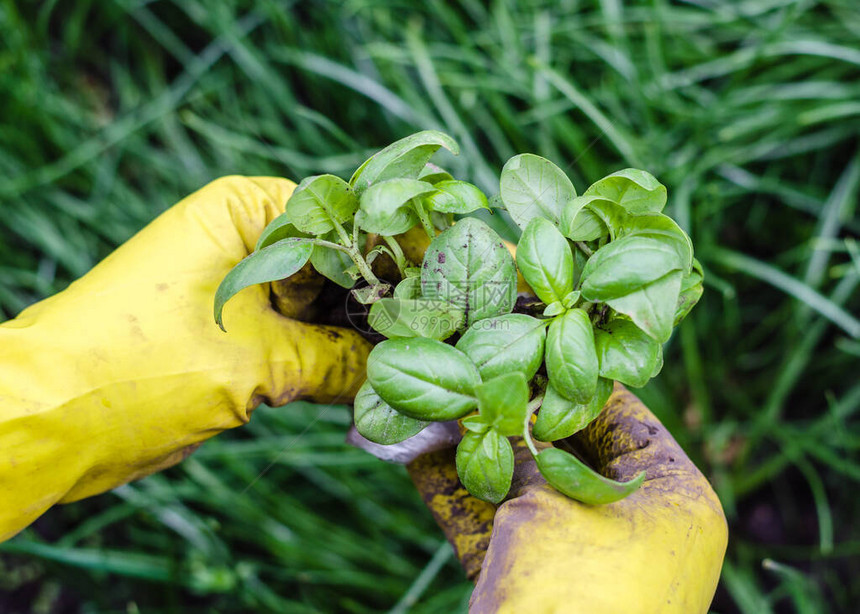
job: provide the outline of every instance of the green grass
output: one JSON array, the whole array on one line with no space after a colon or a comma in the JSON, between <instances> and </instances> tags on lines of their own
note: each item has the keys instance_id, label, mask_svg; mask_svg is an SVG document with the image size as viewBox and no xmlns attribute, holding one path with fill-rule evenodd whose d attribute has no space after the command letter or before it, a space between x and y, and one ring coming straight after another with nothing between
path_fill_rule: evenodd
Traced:
<instances>
[{"instance_id":1,"label":"green grass","mask_svg":"<svg viewBox=\"0 0 860 614\"><path fill-rule=\"evenodd\" d=\"M636 164L656 174L669 188L671 213L690 232L706 271L707 295L666 348L666 370L641 393L712 480L726 506L732 537L714 612L850 612L860 596L860 532L855 521L860 515L860 385L857 381L860 265L858 197L860 178L860 11L853 0L700 2L520 2L398 3L358 0L343 3L78 1L23 4L5 0L0 5L0 319L65 286L168 206L211 179L229 173L302 176L323 171L344 175L374 149L420 128L442 128L460 141L463 154L445 163L492 194L501 164L517 152L539 152L567 169L578 189L618 168ZM260 411L247 428L211 441L180 467L85 502L51 510L36 527L2 547L0 586L23 611L205 611L461 611L470 590L401 468L382 465L340 444L346 410L304 407Z\"/></svg>"}]
</instances>

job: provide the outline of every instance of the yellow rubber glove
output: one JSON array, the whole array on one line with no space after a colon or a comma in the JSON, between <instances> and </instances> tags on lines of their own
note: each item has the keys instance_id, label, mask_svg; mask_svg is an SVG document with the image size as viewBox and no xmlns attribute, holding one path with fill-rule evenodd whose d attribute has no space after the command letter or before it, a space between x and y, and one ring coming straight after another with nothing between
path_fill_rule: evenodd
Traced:
<instances>
[{"instance_id":1,"label":"yellow rubber glove","mask_svg":"<svg viewBox=\"0 0 860 614\"><path fill-rule=\"evenodd\" d=\"M727 527L722 508L708 482L652 413L630 392L618 385L600 416L591 425L568 441L604 475L625 482L644 470L647 478L640 489L625 499L609 505L593 506L573 501L546 484L522 441L515 446L516 466L510 497L497 508L471 497L458 482L452 449L424 455L407 466L420 492L457 553L468 575L478 580L471 600L470 613L518 613L646 614L665 613L694 614L707 612L717 584L727 543Z\"/></svg>"},{"instance_id":2,"label":"yellow rubber glove","mask_svg":"<svg viewBox=\"0 0 860 614\"><path fill-rule=\"evenodd\" d=\"M350 402L364 378L368 344L353 331L310 325L281 316L271 306L269 287L243 289L225 308L226 334L213 321L213 296L224 275L252 250L264 226L282 211L295 185L285 179L228 177L215 181L169 210L66 290L25 310L15 319L0 325L0 540L11 537L55 503L78 500L175 464L204 440L224 430L244 424L260 401L277 406L302 397L322 402ZM313 296L313 283L279 287L282 312L308 304Z\"/></svg>"}]
</instances>

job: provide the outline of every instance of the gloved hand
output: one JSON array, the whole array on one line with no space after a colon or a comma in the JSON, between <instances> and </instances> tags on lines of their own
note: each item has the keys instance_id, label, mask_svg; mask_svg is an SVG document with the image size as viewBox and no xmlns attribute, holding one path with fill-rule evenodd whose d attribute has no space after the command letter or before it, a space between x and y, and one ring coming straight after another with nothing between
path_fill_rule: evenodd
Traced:
<instances>
[{"instance_id":1,"label":"gloved hand","mask_svg":"<svg viewBox=\"0 0 860 614\"><path fill-rule=\"evenodd\" d=\"M545 483L523 442L515 446L517 463L511 493L499 508L471 497L457 480L453 448L422 455L408 465L410 474L471 578L477 577L470 613L529 613L637 614L672 613L693 614L707 612L716 587L727 543L727 527L722 508L708 482L652 413L630 392L618 385L599 418L568 442L606 476L623 482L646 470L646 480L638 491L618 502L601 506L584 505L563 496Z\"/></svg>"},{"instance_id":2,"label":"gloved hand","mask_svg":"<svg viewBox=\"0 0 860 614\"><path fill-rule=\"evenodd\" d=\"M213 321L213 296L223 276L252 249L264 226L281 212L295 185L285 179L228 177L215 181L170 209L66 290L25 310L15 319L0 326L0 541L11 537L55 503L78 500L175 464L204 440L224 430L244 424L260 401L277 406L302 397L321 402L350 402L365 376L364 367L369 346L355 331L310 325L279 315L271 306L269 287L258 286L241 291L225 308L226 335ZM297 279L276 289L280 312L296 315L315 297L314 284Z\"/></svg>"}]
</instances>

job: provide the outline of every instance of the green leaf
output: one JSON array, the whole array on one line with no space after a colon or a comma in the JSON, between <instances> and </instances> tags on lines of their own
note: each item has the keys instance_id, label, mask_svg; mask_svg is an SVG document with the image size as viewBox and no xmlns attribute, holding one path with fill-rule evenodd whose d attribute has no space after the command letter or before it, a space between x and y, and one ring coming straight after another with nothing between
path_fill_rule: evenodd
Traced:
<instances>
[{"instance_id":1,"label":"green leaf","mask_svg":"<svg viewBox=\"0 0 860 614\"><path fill-rule=\"evenodd\" d=\"M398 443L415 435L428 425L428 422L417 420L404 415L391 408L373 389L369 382L365 381L356 395L354 405L354 422L359 433L367 439L378 444L387 445Z\"/></svg>"},{"instance_id":2,"label":"green leaf","mask_svg":"<svg viewBox=\"0 0 860 614\"><path fill-rule=\"evenodd\" d=\"M488 199L481 190L472 184L464 181L446 180L434 184L436 191L424 197L423 202L429 210L446 213L466 214L482 208L489 209Z\"/></svg>"},{"instance_id":3,"label":"green leaf","mask_svg":"<svg viewBox=\"0 0 860 614\"><path fill-rule=\"evenodd\" d=\"M425 252L421 275L422 293L424 297L445 300L461 308L466 313L466 324L470 325L478 320L507 313L512 310L516 299L516 270L513 259L500 237L482 221L474 218L465 218L436 237Z\"/></svg>"},{"instance_id":4,"label":"green leaf","mask_svg":"<svg viewBox=\"0 0 860 614\"><path fill-rule=\"evenodd\" d=\"M473 414L462 419L461 422L464 428L475 433L484 433L491 429L491 425L487 421L481 414Z\"/></svg>"},{"instance_id":5,"label":"green leaf","mask_svg":"<svg viewBox=\"0 0 860 614\"><path fill-rule=\"evenodd\" d=\"M703 294L703 280L704 274L700 262L694 258L691 272L682 279L680 291L672 325L676 326L681 322L697 303Z\"/></svg>"},{"instance_id":6,"label":"green leaf","mask_svg":"<svg viewBox=\"0 0 860 614\"><path fill-rule=\"evenodd\" d=\"M651 378L655 378L659 374L663 367L664 363L664 359L663 346L658 344L657 358L656 358L654 367L651 374Z\"/></svg>"},{"instance_id":7,"label":"green leaf","mask_svg":"<svg viewBox=\"0 0 860 614\"><path fill-rule=\"evenodd\" d=\"M434 164L427 162L418 177L419 180L434 184L444 181L453 180L453 178L451 174L442 168Z\"/></svg>"},{"instance_id":8,"label":"green leaf","mask_svg":"<svg viewBox=\"0 0 860 614\"><path fill-rule=\"evenodd\" d=\"M580 289L584 298L590 301L604 301L626 295L670 273L683 267L673 246L663 241L648 237L632 235L618 239L597 250L588 260L583 270Z\"/></svg>"},{"instance_id":9,"label":"green leaf","mask_svg":"<svg viewBox=\"0 0 860 614\"><path fill-rule=\"evenodd\" d=\"M416 299L421 298L421 287L420 276L410 276L412 277L407 277L397 284L394 290L393 297L400 299Z\"/></svg>"},{"instance_id":10,"label":"green leaf","mask_svg":"<svg viewBox=\"0 0 860 614\"><path fill-rule=\"evenodd\" d=\"M379 282L381 283L361 287L353 289L351 292L353 296L360 304L371 305L386 296L391 289L390 285L384 282Z\"/></svg>"},{"instance_id":11,"label":"green leaf","mask_svg":"<svg viewBox=\"0 0 860 614\"><path fill-rule=\"evenodd\" d=\"M646 236L667 242L675 248L685 271L689 271L692 266L693 256L693 248L692 241L676 222L666 215L655 213L657 214L635 215L627 216L622 226L622 236L634 235Z\"/></svg>"},{"instance_id":12,"label":"green leaf","mask_svg":"<svg viewBox=\"0 0 860 614\"><path fill-rule=\"evenodd\" d=\"M606 303L618 312L628 316L636 325L650 336L660 343L665 343L671 337L683 274L681 270L676 270L653 282L647 284L638 290L613 299L607 299Z\"/></svg>"},{"instance_id":13,"label":"green leaf","mask_svg":"<svg viewBox=\"0 0 860 614\"><path fill-rule=\"evenodd\" d=\"M347 182L333 175L319 175L305 178L296 188L286 205L285 213L288 220L300 231L318 236L333 230L335 224L341 224L351 219L358 208L358 200Z\"/></svg>"},{"instance_id":14,"label":"green leaf","mask_svg":"<svg viewBox=\"0 0 860 614\"><path fill-rule=\"evenodd\" d=\"M574 262L568 242L552 222L541 218L533 218L528 224L517 245L516 263L525 280L539 298L547 305L562 301L573 289Z\"/></svg>"},{"instance_id":15,"label":"green leaf","mask_svg":"<svg viewBox=\"0 0 860 614\"><path fill-rule=\"evenodd\" d=\"M544 310L542 314L545 317L553 317L558 315L564 312L566 308L561 301L556 301L549 304Z\"/></svg>"},{"instance_id":16,"label":"green leaf","mask_svg":"<svg viewBox=\"0 0 860 614\"><path fill-rule=\"evenodd\" d=\"M519 371L528 379L533 378L543 361L546 332L546 323L524 314L509 314L486 319L474 323L463 335L455 346L471 359L485 381L506 373Z\"/></svg>"},{"instance_id":17,"label":"green leaf","mask_svg":"<svg viewBox=\"0 0 860 614\"><path fill-rule=\"evenodd\" d=\"M484 433L466 432L458 446L456 456L456 465L458 474L462 483L471 494L479 499L496 504L502 501L510 489L513 474L514 462L513 450L508 439L492 430L488 430Z\"/></svg>"},{"instance_id":18,"label":"green leaf","mask_svg":"<svg viewBox=\"0 0 860 614\"><path fill-rule=\"evenodd\" d=\"M572 309L579 300L581 294L579 290L571 292L562 299L562 304L565 309Z\"/></svg>"},{"instance_id":19,"label":"green leaf","mask_svg":"<svg viewBox=\"0 0 860 614\"><path fill-rule=\"evenodd\" d=\"M542 217L557 224L566 203L576 196L576 192L570 180L562 170L547 159L531 154L521 154L511 158L504 166L500 178L500 197L505 207L515 222L524 230L531 218Z\"/></svg>"},{"instance_id":20,"label":"green leaf","mask_svg":"<svg viewBox=\"0 0 860 614\"><path fill-rule=\"evenodd\" d=\"M596 392L598 376L598 362L592 325L586 312L578 308L566 312L551 323L547 332L546 347L546 365L548 377L557 391L565 397L577 403L588 403Z\"/></svg>"},{"instance_id":21,"label":"green leaf","mask_svg":"<svg viewBox=\"0 0 860 614\"><path fill-rule=\"evenodd\" d=\"M607 478L597 473L574 456L558 448L549 448L540 452L536 458L538 468L549 484L568 497L588 504L599 505L612 503L624 498L637 490L646 478L644 471L628 482L618 482Z\"/></svg>"},{"instance_id":22,"label":"green leaf","mask_svg":"<svg viewBox=\"0 0 860 614\"><path fill-rule=\"evenodd\" d=\"M661 212L667 202L667 189L655 177L646 171L631 168L616 172L596 182L586 190L585 194L602 196L620 205L629 212L636 214Z\"/></svg>"},{"instance_id":23,"label":"green leaf","mask_svg":"<svg viewBox=\"0 0 860 614\"><path fill-rule=\"evenodd\" d=\"M618 318L595 330L595 342L600 368L600 377L616 380L631 387L642 387L648 382L654 372L658 358L660 344L640 329L632 322L622 318Z\"/></svg>"},{"instance_id":24,"label":"green leaf","mask_svg":"<svg viewBox=\"0 0 860 614\"><path fill-rule=\"evenodd\" d=\"M350 289L355 285L355 281L347 272L354 264L351 258L344 252L331 248L319 245L315 245L310 260L316 271L337 284L345 288ZM337 238L336 233L332 232L322 237L325 240L332 242L337 242Z\"/></svg>"},{"instance_id":25,"label":"green leaf","mask_svg":"<svg viewBox=\"0 0 860 614\"><path fill-rule=\"evenodd\" d=\"M411 207L411 199L427 193L433 192L434 188L431 184L413 179L407 179L397 178L374 184L363 193L360 200L360 208L355 220L360 228L368 232L391 236L405 232L418 223L418 219L414 211Z\"/></svg>"},{"instance_id":26,"label":"green leaf","mask_svg":"<svg viewBox=\"0 0 860 614\"><path fill-rule=\"evenodd\" d=\"M533 428L533 434L536 439L547 442L556 441L570 436L584 428L595 418L599 415L613 391L613 380L599 377L596 392L590 401L584 404L578 404L565 398L549 383L536 421Z\"/></svg>"},{"instance_id":27,"label":"green leaf","mask_svg":"<svg viewBox=\"0 0 860 614\"><path fill-rule=\"evenodd\" d=\"M348 184L354 188L355 184L359 177L374 158L375 154L364 161L354 172L351 177Z\"/></svg>"},{"instance_id":28,"label":"green leaf","mask_svg":"<svg viewBox=\"0 0 860 614\"><path fill-rule=\"evenodd\" d=\"M513 371L496 377L477 386L476 392L480 414L484 419L498 433L505 436L513 436L521 434L526 417L530 393L527 379L521 372Z\"/></svg>"},{"instance_id":29,"label":"green leaf","mask_svg":"<svg viewBox=\"0 0 860 614\"><path fill-rule=\"evenodd\" d=\"M297 238L286 238L251 254L238 263L224 278L216 291L214 303L214 316L216 322L222 330L226 330L222 321L222 311L226 302L241 290L253 285L275 281L291 276L303 267L310 258L314 246L311 239Z\"/></svg>"},{"instance_id":30,"label":"green leaf","mask_svg":"<svg viewBox=\"0 0 860 614\"><path fill-rule=\"evenodd\" d=\"M573 250L574 260L574 284L576 288L580 285L581 276L588 258L582 250L577 248Z\"/></svg>"},{"instance_id":31,"label":"green leaf","mask_svg":"<svg viewBox=\"0 0 860 614\"><path fill-rule=\"evenodd\" d=\"M421 420L444 421L458 419L476 408L475 388L481 381L477 369L467 356L453 347L437 340L422 338L384 340L372 350L367 360L367 377L374 389L389 405L408 416Z\"/></svg>"},{"instance_id":32,"label":"green leaf","mask_svg":"<svg viewBox=\"0 0 860 614\"><path fill-rule=\"evenodd\" d=\"M388 338L401 337L422 337L443 340L449 337L463 325L464 313L455 306L444 301L419 298L415 299L383 298L373 304L370 310L368 320L369 325Z\"/></svg>"},{"instance_id":33,"label":"green leaf","mask_svg":"<svg viewBox=\"0 0 860 614\"><path fill-rule=\"evenodd\" d=\"M255 252L285 238L296 238L298 237L305 238L310 236L306 233L299 232L289 220L285 212L272 220L266 227L261 234L255 247Z\"/></svg>"},{"instance_id":34,"label":"green leaf","mask_svg":"<svg viewBox=\"0 0 860 614\"><path fill-rule=\"evenodd\" d=\"M575 241L590 241L609 236L613 241L621 229L627 215L623 208L608 199L595 195L583 195L573 199L566 204L562 212L559 227L564 236Z\"/></svg>"},{"instance_id":35,"label":"green leaf","mask_svg":"<svg viewBox=\"0 0 860 614\"><path fill-rule=\"evenodd\" d=\"M361 166L349 181L358 195L372 185L386 180L398 178L417 179L424 169L428 161L441 146L456 154L460 153L458 145L450 136L436 130L426 130L401 139L379 151Z\"/></svg>"}]
</instances>

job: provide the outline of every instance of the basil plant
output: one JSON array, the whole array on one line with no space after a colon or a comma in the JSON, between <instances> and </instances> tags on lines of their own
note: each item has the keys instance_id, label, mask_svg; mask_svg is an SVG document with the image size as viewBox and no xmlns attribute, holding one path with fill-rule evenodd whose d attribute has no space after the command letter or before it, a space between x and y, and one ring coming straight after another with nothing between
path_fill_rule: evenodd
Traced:
<instances>
[{"instance_id":1,"label":"basil plant","mask_svg":"<svg viewBox=\"0 0 860 614\"><path fill-rule=\"evenodd\" d=\"M586 427L603 410L616 382L641 388L663 368L662 345L702 295L703 274L687 234L663 211L667 198L666 188L644 170L624 169L595 182L580 196L563 170L533 153L515 156L504 165L496 201L522 230L514 258L500 237L485 223L469 216L454 223L454 215L490 208L488 198L474 185L457 179L428 161L440 147L457 154L456 142L438 131L423 131L388 146L363 163L348 182L328 174L304 179L286 204L286 212L266 228L254 252L230 272L216 293L215 316L220 326L223 304L245 286L290 277L309 262L322 276L352 291L356 299L370 306L368 324L386 338L370 352L366 380L354 400L354 418L357 431L376 444L391 445L416 435L432 421L459 420L463 434L455 459L461 482L476 498L501 503L510 489L515 462L510 437L523 437L546 481L565 495L590 504L609 503L627 496L642 484L644 473L623 484L602 476L564 449L545 444L540 451L534 441L558 442ZM421 263L409 263L395 237L419 225L432 239ZM372 262L384 253L397 265L401 280L393 287L375 277ZM518 271L532 291L518 301ZM381 238L367 251L368 234ZM359 289L352 289L359 278L367 282Z\"/></svg>"}]
</instances>

